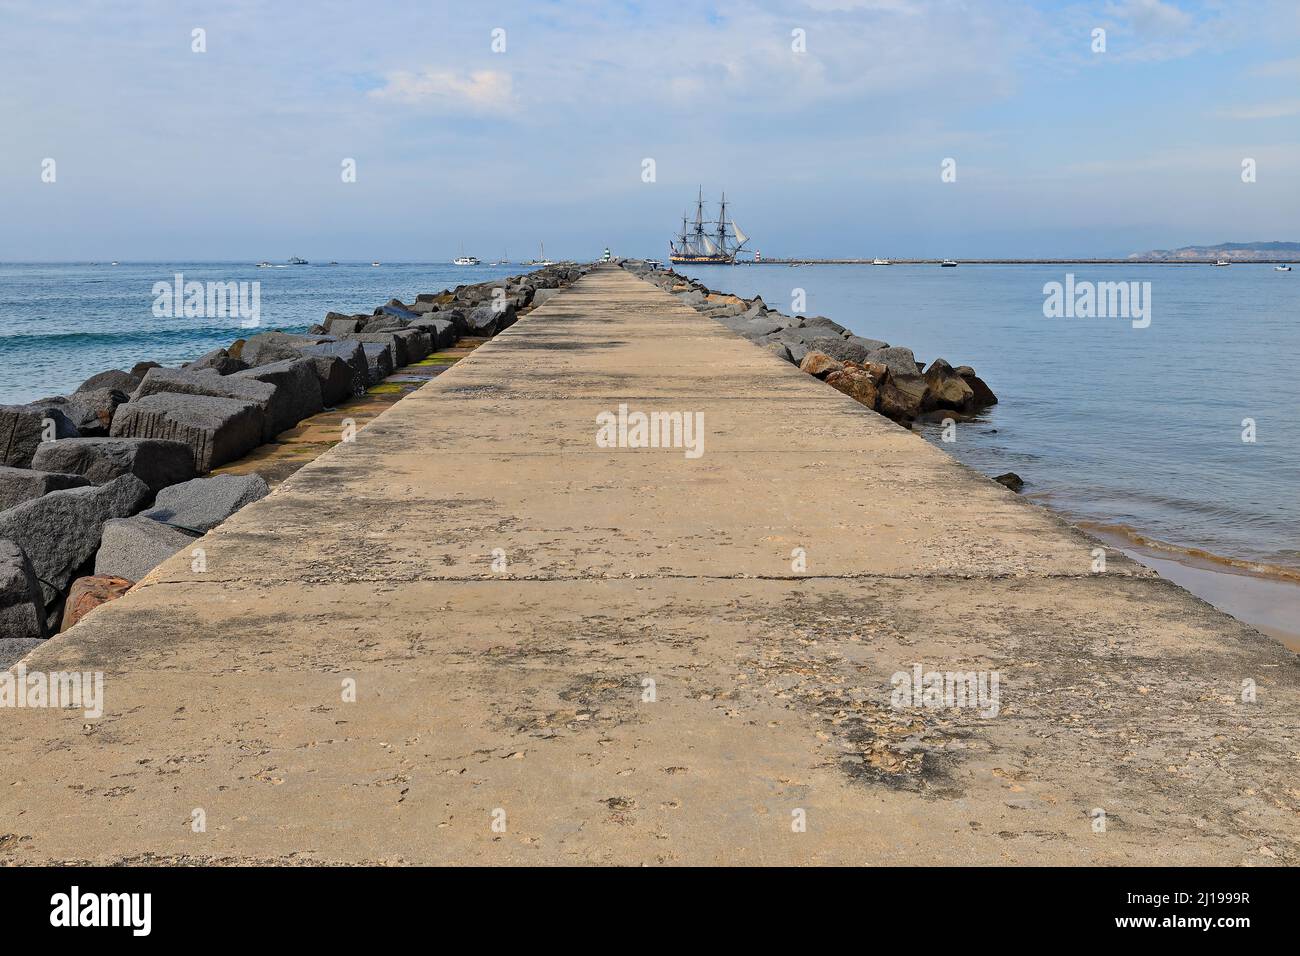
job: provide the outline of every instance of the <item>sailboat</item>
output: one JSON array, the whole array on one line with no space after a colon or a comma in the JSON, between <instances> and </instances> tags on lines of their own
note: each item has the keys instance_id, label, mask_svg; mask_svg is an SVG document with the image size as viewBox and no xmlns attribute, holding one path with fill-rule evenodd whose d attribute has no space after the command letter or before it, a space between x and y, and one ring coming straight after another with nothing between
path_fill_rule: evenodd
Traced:
<instances>
[{"instance_id":1,"label":"sailboat","mask_svg":"<svg viewBox=\"0 0 1300 956\"><path fill-rule=\"evenodd\" d=\"M681 232L669 242L670 262L689 264L734 264L737 254L749 239L735 222L727 215L727 203L724 192L721 198L719 218L715 220L705 220L702 187L700 187L694 220L688 224L688 216L683 214Z\"/></svg>"},{"instance_id":2,"label":"sailboat","mask_svg":"<svg viewBox=\"0 0 1300 956\"><path fill-rule=\"evenodd\" d=\"M539 258L523 263L524 265L545 267L555 264L546 258L544 252L544 242L539 243Z\"/></svg>"},{"instance_id":3,"label":"sailboat","mask_svg":"<svg viewBox=\"0 0 1300 956\"><path fill-rule=\"evenodd\" d=\"M480 264L480 260L472 256L466 256L463 252L463 247L462 245L459 255L453 260L453 264L460 266L475 266Z\"/></svg>"}]
</instances>

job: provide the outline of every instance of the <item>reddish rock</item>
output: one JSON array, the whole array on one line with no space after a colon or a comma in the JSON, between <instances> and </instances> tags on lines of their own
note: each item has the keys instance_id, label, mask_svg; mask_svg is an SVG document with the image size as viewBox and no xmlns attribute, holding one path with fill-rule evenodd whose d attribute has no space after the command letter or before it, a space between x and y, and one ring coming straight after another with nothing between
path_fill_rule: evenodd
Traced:
<instances>
[{"instance_id":1,"label":"reddish rock","mask_svg":"<svg viewBox=\"0 0 1300 956\"><path fill-rule=\"evenodd\" d=\"M66 601L61 627L61 631L65 631L77 623L87 614L98 606L118 598L136 583L121 577L102 575L80 577L73 583Z\"/></svg>"},{"instance_id":2,"label":"reddish rock","mask_svg":"<svg viewBox=\"0 0 1300 956\"><path fill-rule=\"evenodd\" d=\"M824 380L832 373L841 371L845 368L842 363L828 355L818 351L809 351L800 362L800 370Z\"/></svg>"},{"instance_id":3,"label":"reddish rock","mask_svg":"<svg viewBox=\"0 0 1300 956\"><path fill-rule=\"evenodd\" d=\"M847 368L830 373L824 380L833 387L858 401L867 407L875 410L879 403L879 390L876 382L868 372L855 368Z\"/></svg>"}]
</instances>

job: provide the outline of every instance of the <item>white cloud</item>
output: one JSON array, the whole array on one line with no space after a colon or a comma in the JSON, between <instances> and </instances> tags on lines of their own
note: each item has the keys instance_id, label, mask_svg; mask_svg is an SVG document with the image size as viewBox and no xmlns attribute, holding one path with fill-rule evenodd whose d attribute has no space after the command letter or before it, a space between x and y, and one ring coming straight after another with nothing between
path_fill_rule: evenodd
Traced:
<instances>
[{"instance_id":1,"label":"white cloud","mask_svg":"<svg viewBox=\"0 0 1300 956\"><path fill-rule=\"evenodd\" d=\"M480 112L499 113L511 111L515 107L512 77L508 73L491 70L476 70L464 74L444 70L419 72L397 71L386 74L386 85L369 93L374 99L412 105L429 105L455 112Z\"/></svg>"}]
</instances>

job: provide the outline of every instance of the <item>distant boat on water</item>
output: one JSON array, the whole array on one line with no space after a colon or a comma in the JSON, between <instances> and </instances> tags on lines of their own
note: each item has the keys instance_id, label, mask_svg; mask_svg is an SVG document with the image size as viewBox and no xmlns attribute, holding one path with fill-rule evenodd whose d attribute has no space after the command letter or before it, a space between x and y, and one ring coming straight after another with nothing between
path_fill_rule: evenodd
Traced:
<instances>
[{"instance_id":1,"label":"distant boat on water","mask_svg":"<svg viewBox=\"0 0 1300 956\"><path fill-rule=\"evenodd\" d=\"M544 242L539 244L539 258L523 263L523 265L534 266L549 266L555 264L544 256Z\"/></svg>"},{"instance_id":2,"label":"distant boat on water","mask_svg":"<svg viewBox=\"0 0 1300 956\"><path fill-rule=\"evenodd\" d=\"M1218 259L1215 263L1215 267L1225 267L1230 265L1229 260L1225 259Z\"/></svg>"},{"instance_id":3,"label":"distant boat on water","mask_svg":"<svg viewBox=\"0 0 1300 956\"><path fill-rule=\"evenodd\" d=\"M1292 271L1292 267L1289 265L1275 265L1275 271L1286 272Z\"/></svg>"},{"instance_id":4,"label":"distant boat on water","mask_svg":"<svg viewBox=\"0 0 1300 956\"><path fill-rule=\"evenodd\" d=\"M890 261L891 260L879 258L875 258L872 263L873 265L880 266L886 266L891 264Z\"/></svg>"},{"instance_id":5,"label":"distant boat on water","mask_svg":"<svg viewBox=\"0 0 1300 956\"><path fill-rule=\"evenodd\" d=\"M307 260L296 256L291 258L287 261L291 265L305 265L309 264Z\"/></svg>"},{"instance_id":6,"label":"distant boat on water","mask_svg":"<svg viewBox=\"0 0 1300 956\"><path fill-rule=\"evenodd\" d=\"M957 265L957 261L949 259L944 259L941 263L941 267L951 268L955 268Z\"/></svg>"},{"instance_id":7,"label":"distant boat on water","mask_svg":"<svg viewBox=\"0 0 1300 956\"><path fill-rule=\"evenodd\" d=\"M262 261L256 264L256 268L271 268L272 266L270 262L266 261Z\"/></svg>"},{"instance_id":8,"label":"distant boat on water","mask_svg":"<svg viewBox=\"0 0 1300 956\"><path fill-rule=\"evenodd\" d=\"M109 264L112 266L118 266L120 263L117 261L113 261Z\"/></svg>"},{"instance_id":9,"label":"distant boat on water","mask_svg":"<svg viewBox=\"0 0 1300 956\"><path fill-rule=\"evenodd\" d=\"M718 220L706 220L704 216L704 206L701 186L697 198L697 209L693 220L688 224L688 216L683 214L681 232L669 241L670 262L682 264L734 264L737 255L749 238L727 214L727 203L724 192L721 198Z\"/></svg>"},{"instance_id":10,"label":"distant boat on water","mask_svg":"<svg viewBox=\"0 0 1300 956\"><path fill-rule=\"evenodd\" d=\"M464 256L462 255L453 260L453 264L460 266L475 266L480 264L480 260L478 258L471 256Z\"/></svg>"},{"instance_id":11,"label":"distant boat on water","mask_svg":"<svg viewBox=\"0 0 1300 956\"><path fill-rule=\"evenodd\" d=\"M378 261L372 261L371 264L372 267L378 267L382 264Z\"/></svg>"}]
</instances>

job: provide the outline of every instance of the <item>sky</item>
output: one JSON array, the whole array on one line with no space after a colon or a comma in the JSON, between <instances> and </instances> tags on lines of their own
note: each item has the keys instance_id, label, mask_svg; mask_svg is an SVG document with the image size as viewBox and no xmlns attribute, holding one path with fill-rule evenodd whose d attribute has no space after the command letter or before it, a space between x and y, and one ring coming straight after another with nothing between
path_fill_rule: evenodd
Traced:
<instances>
[{"instance_id":1,"label":"sky","mask_svg":"<svg viewBox=\"0 0 1300 956\"><path fill-rule=\"evenodd\" d=\"M0 0L0 261L235 260L446 261L462 250L486 259L535 255L594 259L607 246L620 255L659 257L700 185L712 203L725 188L736 221L766 256L1111 256L1187 244L1300 239L1300 0L1108 0L1086 3L932 0L449 3L431 2L77 2ZM1245 160L1254 160L1254 182L1242 182Z\"/></svg>"}]
</instances>

